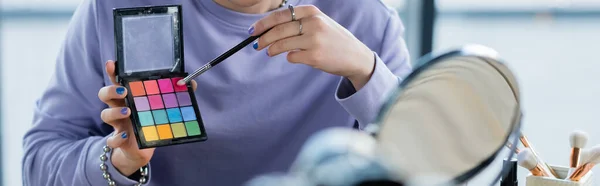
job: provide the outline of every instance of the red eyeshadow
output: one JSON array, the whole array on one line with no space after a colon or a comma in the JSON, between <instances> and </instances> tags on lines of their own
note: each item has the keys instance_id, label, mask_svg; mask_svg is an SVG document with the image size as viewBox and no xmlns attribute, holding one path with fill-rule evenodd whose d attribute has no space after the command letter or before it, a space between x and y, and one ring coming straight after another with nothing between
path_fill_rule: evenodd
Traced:
<instances>
[{"instance_id":1,"label":"red eyeshadow","mask_svg":"<svg viewBox=\"0 0 600 186\"><path fill-rule=\"evenodd\" d=\"M182 79L184 78L172 78L172 82L174 87L174 90L177 92L187 91L187 86L185 85L181 86L177 85L177 82Z\"/></svg>"}]
</instances>

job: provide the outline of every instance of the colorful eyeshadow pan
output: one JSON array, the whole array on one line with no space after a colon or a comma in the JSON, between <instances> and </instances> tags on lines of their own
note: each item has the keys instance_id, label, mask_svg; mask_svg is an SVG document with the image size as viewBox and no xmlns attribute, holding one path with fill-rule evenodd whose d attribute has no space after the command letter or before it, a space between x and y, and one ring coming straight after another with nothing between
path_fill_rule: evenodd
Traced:
<instances>
[{"instance_id":1,"label":"colorful eyeshadow pan","mask_svg":"<svg viewBox=\"0 0 600 186\"><path fill-rule=\"evenodd\" d=\"M156 124L165 124L169 123L165 110L153 110L152 113L154 117L155 123Z\"/></svg>"},{"instance_id":2,"label":"colorful eyeshadow pan","mask_svg":"<svg viewBox=\"0 0 600 186\"><path fill-rule=\"evenodd\" d=\"M146 141L154 141L158 140L158 135L155 126L149 126L147 127L143 127L142 130Z\"/></svg>"},{"instance_id":3,"label":"colorful eyeshadow pan","mask_svg":"<svg viewBox=\"0 0 600 186\"><path fill-rule=\"evenodd\" d=\"M183 121L179 108L170 108L172 109L167 109L167 112L169 120L172 123L179 122Z\"/></svg>"},{"instance_id":4,"label":"colorful eyeshadow pan","mask_svg":"<svg viewBox=\"0 0 600 186\"><path fill-rule=\"evenodd\" d=\"M139 122L142 127L142 132L144 136L144 140L148 142L153 141L168 140L193 136L197 136L202 134L194 108L192 100L186 86L177 86L176 82L182 78L166 78L164 79L129 82L132 92L137 92L134 97L134 102Z\"/></svg>"},{"instance_id":5,"label":"colorful eyeshadow pan","mask_svg":"<svg viewBox=\"0 0 600 186\"><path fill-rule=\"evenodd\" d=\"M173 134L172 134L170 125L159 125L155 128L157 128L158 134L160 139L169 139L173 138Z\"/></svg>"},{"instance_id":6,"label":"colorful eyeshadow pan","mask_svg":"<svg viewBox=\"0 0 600 186\"><path fill-rule=\"evenodd\" d=\"M161 93L169 93L174 92L173 86L170 79L162 79L158 80L158 83Z\"/></svg>"},{"instance_id":7,"label":"colorful eyeshadow pan","mask_svg":"<svg viewBox=\"0 0 600 186\"><path fill-rule=\"evenodd\" d=\"M200 135L201 133L199 126L197 122L198 121L191 121L189 122L185 122L185 124L187 131L188 135L191 136Z\"/></svg>"},{"instance_id":8,"label":"colorful eyeshadow pan","mask_svg":"<svg viewBox=\"0 0 600 186\"><path fill-rule=\"evenodd\" d=\"M131 91L132 96L141 96L146 95L144 90L144 86L143 86L142 82L136 81L138 82L130 82L129 84Z\"/></svg>"},{"instance_id":9,"label":"colorful eyeshadow pan","mask_svg":"<svg viewBox=\"0 0 600 186\"><path fill-rule=\"evenodd\" d=\"M164 103L163 105L162 97L159 95L154 95L152 96L148 96L148 98L150 105L151 109L160 109L164 108Z\"/></svg>"},{"instance_id":10,"label":"colorful eyeshadow pan","mask_svg":"<svg viewBox=\"0 0 600 186\"><path fill-rule=\"evenodd\" d=\"M150 111L146 111L144 112L138 112L138 116L140 121L140 124L143 126L149 126L154 125L154 120L151 112Z\"/></svg>"},{"instance_id":11,"label":"colorful eyeshadow pan","mask_svg":"<svg viewBox=\"0 0 600 186\"><path fill-rule=\"evenodd\" d=\"M177 85L177 82L183 78L172 78L172 82L174 86L174 90L177 92L180 92L187 91L187 86L185 85L181 86Z\"/></svg>"},{"instance_id":12,"label":"colorful eyeshadow pan","mask_svg":"<svg viewBox=\"0 0 600 186\"><path fill-rule=\"evenodd\" d=\"M164 94L162 95L165 106L165 108L170 108L177 107L179 106L175 94L169 93L171 94Z\"/></svg>"},{"instance_id":13,"label":"colorful eyeshadow pan","mask_svg":"<svg viewBox=\"0 0 600 186\"><path fill-rule=\"evenodd\" d=\"M146 94L151 95L158 94L160 93L159 90L157 82L154 80L147 80L149 81L144 81L144 85L146 92Z\"/></svg>"},{"instance_id":14,"label":"colorful eyeshadow pan","mask_svg":"<svg viewBox=\"0 0 600 186\"><path fill-rule=\"evenodd\" d=\"M137 111L146 111L150 110L150 106L147 97L135 97L134 100L136 107Z\"/></svg>"},{"instance_id":15,"label":"colorful eyeshadow pan","mask_svg":"<svg viewBox=\"0 0 600 186\"><path fill-rule=\"evenodd\" d=\"M183 107L182 106L181 111L184 121L189 121L196 120L196 116L193 108L191 107Z\"/></svg>"},{"instance_id":16,"label":"colorful eyeshadow pan","mask_svg":"<svg viewBox=\"0 0 600 186\"><path fill-rule=\"evenodd\" d=\"M174 123L176 124L171 124L171 128L173 132L173 134L175 138L186 137L187 135L185 127L183 123Z\"/></svg>"},{"instance_id":17,"label":"colorful eyeshadow pan","mask_svg":"<svg viewBox=\"0 0 600 186\"><path fill-rule=\"evenodd\" d=\"M177 95L177 99L179 103L179 106L187 106L192 105L191 99L189 94L186 92L178 92Z\"/></svg>"}]
</instances>

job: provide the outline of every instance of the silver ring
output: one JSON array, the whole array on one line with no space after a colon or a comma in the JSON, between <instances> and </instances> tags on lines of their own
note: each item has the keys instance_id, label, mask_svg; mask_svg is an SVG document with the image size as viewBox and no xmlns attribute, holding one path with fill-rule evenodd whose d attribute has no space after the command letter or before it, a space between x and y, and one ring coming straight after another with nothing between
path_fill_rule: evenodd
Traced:
<instances>
[{"instance_id":1,"label":"silver ring","mask_svg":"<svg viewBox=\"0 0 600 186\"><path fill-rule=\"evenodd\" d=\"M302 35L302 31L303 27L301 20L298 20L299 26L299 31L298 35Z\"/></svg>"},{"instance_id":2,"label":"silver ring","mask_svg":"<svg viewBox=\"0 0 600 186\"><path fill-rule=\"evenodd\" d=\"M289 9L291 13L292 21L296 21L295 13L293 5L289 4L288 6L288 10Z\"/></svg>"}]
</instances>

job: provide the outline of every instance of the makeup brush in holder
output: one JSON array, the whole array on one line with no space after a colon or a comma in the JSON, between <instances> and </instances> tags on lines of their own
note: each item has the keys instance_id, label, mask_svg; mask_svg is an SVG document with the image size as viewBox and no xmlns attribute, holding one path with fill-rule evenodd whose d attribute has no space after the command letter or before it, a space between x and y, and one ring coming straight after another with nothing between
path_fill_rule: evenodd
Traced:
<instances>
[{"instance_id":1,"label":"makeup brush in holder","mask_svg":"<svg viewBox=\"0 0 600 186\"><path fill-rule=\"evenodd\" d=\"M575 131L571 133L569 138L571 150L569 161L569 166L547 166L551 172L555 173L555 176L549 176L543 172L545 163L542 163L534 152L530 148L522 149L518 155L519 161L519 165L529 170L532 173L526 177L526 186L589 186L593 185L592 173L591 169L600 162L600 144L590 149L584 149L588 140L588 135L582 131ZM529 143L526 138L521 138L524 145Z\"/></svg>"},{"instance_id":2,"label":"makeup brush in holder","mask_svg":"<svg viewBox=\"0 0 600 186\"><path fill-rule=\"evenodd\" d=\"M531 174L535 176L542 177L548 177L549 175L545 172L544 171L541 164L539 164L537 159L533 154L530 149L527 148L522 150L521 151L517 156L519 166L520 166L530 171Z\"/></svg>"},{"instance_id":3,"label":"makeup brush in holder","mask_svg":"<svg viewBox=\"0 0 600 186\"><path fill-rule=\"evenodd\" d=\"M600 145L597 145L586 152L586 159L581 159L583 160L580 166L578 166L568 178L568 179L572 181L579 182L585 177L589 174L591 174L591 169L596 165L600 163Z\"/></svg>"},{"instance_id":4,"label":"makeup brush in holder","mask_svg":"<svg viewBox=\"0 0 600 186\"><path fill-rule=\"evenodd\" d=\"M523 133L520 138L520 140L524 147L528 148L533 156L538 160L542 169L542 171L546 173L547 175L555 178L558 177L557 173L548 165L541 159L535 151L527 138Z\"/></svg>"},{"instance_id":5,"label":"makeup brush in holder","mask_svg":"<svg viewBox=\"0 0 600 186\"><path fill-rule=\"evenodd\" d=\"M569 139L570 139L571 152L570 155L570 167L569 171L567 175L567 178L571 176L573 172L580 164L580 155L581 151L585 146L588 140L588 134L582 131L575 131L573 132L572 132Z\"/></svg>"},{"instance_id":6,"label":"makeup brush in holder","mask_svg":"<svg viewBox=\"0 0 600 186\"><path fill-rule=\"evenodd\" d=\"M586 164L586 167L579 168L575 170L573 175L582 175L580 179L577 181L566 179L569 171L569 167L551 166L550 167L553 171L557 173L558 177L553 177L548 175L542 171L542 166L531 152L530 149L522 149L520 153L517 155L519 164L522 167L530 171L530 175L527 176L526 181L527 186L592 186L591 177L591 171L588 171L596 164L592 163Z\"/></svg>"}]
</instances>

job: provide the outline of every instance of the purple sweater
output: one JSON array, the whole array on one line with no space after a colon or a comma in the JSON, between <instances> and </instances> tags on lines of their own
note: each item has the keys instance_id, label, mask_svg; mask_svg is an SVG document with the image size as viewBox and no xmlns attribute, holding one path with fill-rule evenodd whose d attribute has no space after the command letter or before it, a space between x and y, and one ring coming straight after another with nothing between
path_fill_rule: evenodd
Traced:
<instances>
[{"instance_id":1,"label":"purple sweater","mask_svg":"<svg viewBox=\"0 0 600 186\"><path fill-rule=\"evenodd\" d=\"M363 88L357 92L347 79L320 71L307 66L288 63L285 54L270 58L262 51L255 51L250 45L214 68L195 79L199 86L196 94L209 139L205 142L157 148L149 166L150 172L148 185L239 185L259 174L276 171L285 171L294 159L304 141L313 133L327 127L342 126L352 127L356 119L361 127L373 120L384 96L398 84L411 70L407 51L403 37L404 28L396 12L377 0L289 0L293 5L312 4L342 25L374 51L376 59L374 74ZM186 71L193 71L239 42L248 37L247 29L253 23L268 14L247 14L235 12L220 6L211 0L84 0L73 16L57 60L55 72L47 88L35 105L33 127L24 137L23 185L102 186L107 185L100 169L100 156L107 137L113 132L113 128L101 121L100 113L107 106L98 99L97 94L101 87L111 84L104 70L105 61L115 59L113 32L112 9L122 7L175 4L181 4L183 8ZM134 185L136 181L123 176L109 163L108 169L117 185Z\"/></svg>"}]
</instances>

